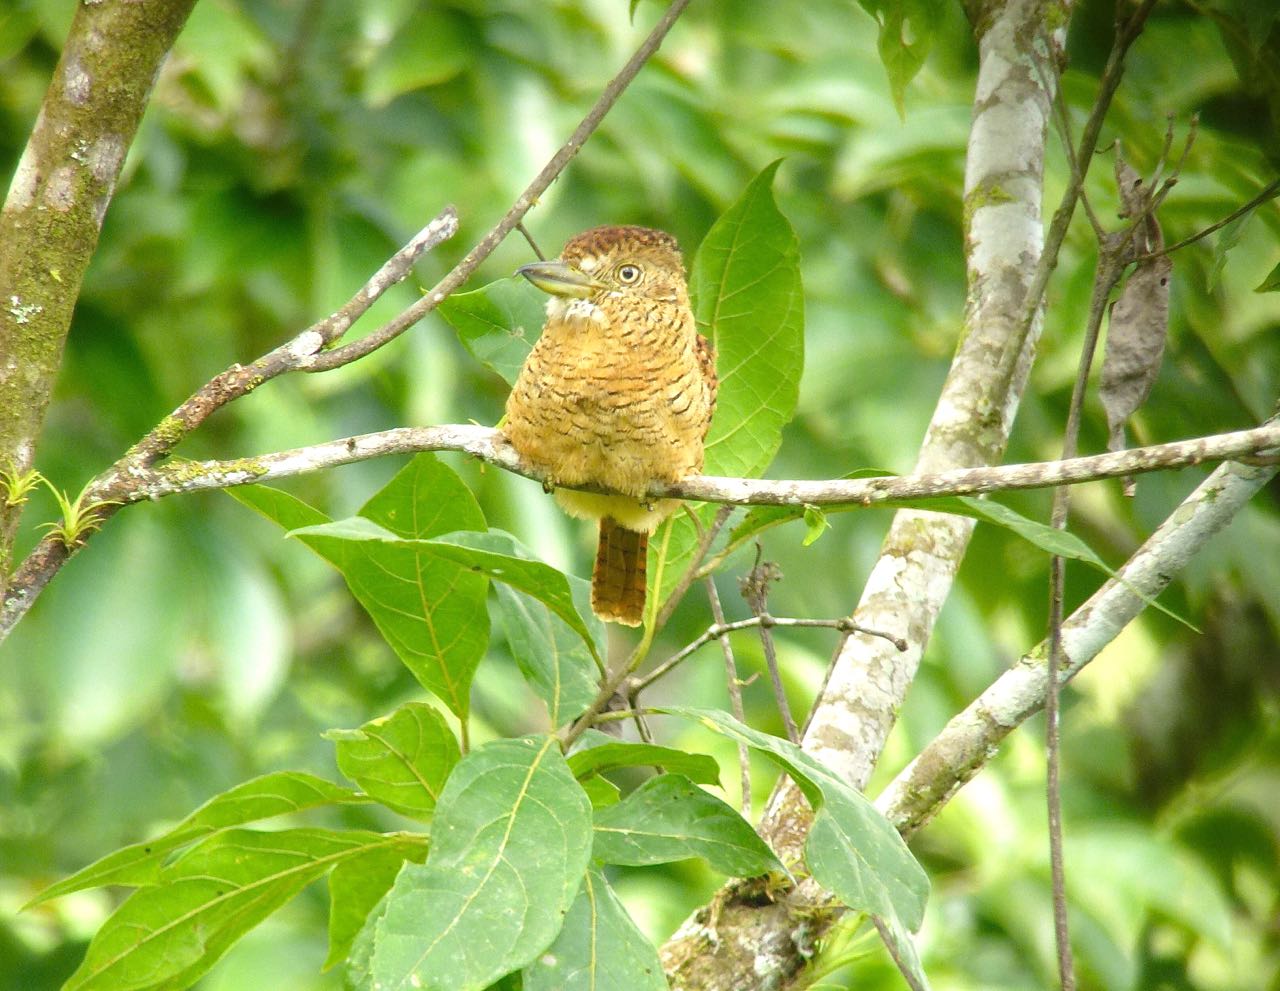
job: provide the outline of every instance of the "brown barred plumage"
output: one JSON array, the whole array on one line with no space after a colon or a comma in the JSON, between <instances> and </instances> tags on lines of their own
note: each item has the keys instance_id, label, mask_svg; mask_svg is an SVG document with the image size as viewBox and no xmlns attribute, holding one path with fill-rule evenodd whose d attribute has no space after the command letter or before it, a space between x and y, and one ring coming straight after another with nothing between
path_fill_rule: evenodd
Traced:
<instances>
[{"instance_id":1,"label":"brown barred plumage","mask_svg":"<svg viewBox=\"0 0 1280 991\"><path fill-rule=\"evenodd\" d=\"M711 343L698 334L689 301L682 259L675 239L664 232L638 227L609 226L588 230L569 241L557 261L526 266L520 271L550 294L543 333L528 356L508 400L504 433L523 459L543 470L556 490L557 501L572 515L600 520L600 542L593 577L593 609L605 619L635 626L643 622L647 537L679 504L674 500L644 501L645 493L653 482L671 482L702 471L704 439L710 424L717 387ZM584 484L601 486L619 494L605 495L557 488Z\"/></svg>"}]
</instances>

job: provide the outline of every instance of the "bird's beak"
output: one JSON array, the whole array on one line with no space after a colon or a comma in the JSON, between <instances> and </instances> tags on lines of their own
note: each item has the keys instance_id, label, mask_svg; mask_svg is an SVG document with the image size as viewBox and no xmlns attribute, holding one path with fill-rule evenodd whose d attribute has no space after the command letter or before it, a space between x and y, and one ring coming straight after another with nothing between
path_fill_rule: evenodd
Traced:
<instances>
[{"instance_id":1,"label":"bird's beak","mask_svg":"<svg viewBox=\"0 0 1280 991\"><path fill-rule=\"evenodd\" d=\"M536 262L522 266L516 270L517 274L525 276L536 288L555 296L586 299L605 286L568 263L558 260Z\"/></svg>"}]
</instances>

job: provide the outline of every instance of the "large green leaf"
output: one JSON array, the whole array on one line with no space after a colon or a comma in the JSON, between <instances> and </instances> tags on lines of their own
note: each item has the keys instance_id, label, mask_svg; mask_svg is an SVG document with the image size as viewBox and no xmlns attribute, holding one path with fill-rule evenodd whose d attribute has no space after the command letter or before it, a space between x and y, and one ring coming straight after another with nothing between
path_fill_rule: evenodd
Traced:
<instances>
[{"instance_id":1,"label":"large green leaf","mask_svg":"<svg viewBox=\"0 0 1280 991\"><path fill-rule=\"evenodd\" d=\"M587 729L579 739L577 749L566 758L571 770L579 780L613 769L640 766L659 766L668 771L679 773L698 783L719 785L719 766L713 757L652 744L617 740L595 729Z\"/></svg>"},{"instance_id":2,"label":"large green leaf","mask_svg":"<svg viewBox=\"0 0 1280 991\"><path fill-rule=\"evenodd\" d=\"M561 932L549 949L527 968L523 976L523 991L664 991L668 986L656 949L638 929L600 871L593 869L587 873L577 897L570 908Z\"/></svg>"},{"instance_id":3,"label":"large green leaf","mask_svg":"<svg viewBox=\"0 0 1280 991\"><path fill-rule=\"evenodd\" d=\"M338 766L346 776L361 786L372 798L405 815L424 819L430 817L448 775L460 757L459 746L451 729L437 710L424 703L410 702L389 715L375 719L354 730L334 730L325 735L335 741Z\"/></svg>"},{"instance_id":4,"label":"large green leaf","mask_svg":"<svg viewBox=\"0 0 1280 991\"><path fill-rule=\"evenodd\" d=\"M772 183L780 161L775 161L754 178L739 198L713 225L696 253L690 275L690 292L699 327L715 344L719 385L715 414L706 447L705 473L745 477L758 476L769 464L780 443L782 427L793 418L804 356L804 309L797 236L773 198Z\"/></svg>"},{"instance_id":5,"label":"large green leaf","mask_svg":"<svg viewBox=\"0 0 1280 991\"><path fill-rule=\"evenodd\" d=\"M64 991L100 989L115 991L173 991L192 985L241 937L310 883L344 860L381 850L399 850L404 857L424 843L421 838L356 831L338 832L316 829L296 829L273 832L230 830L206 839L162 871L157 884L132 894L104 924L92 940L81 965L64 986Z\"/></svg>"},{"instance_id":6,"label":"large green leaf","mask_svg":"<svg viewBox=\"0 0 1280 991\"><path fill-rule=\"evenodd\" d=\"M48 888L29 904L35 904L76 891L107 885L151 885L159 879L164 862L173 851L231 827L329 804L365 803L369 799L351 790L303 772L274 772L247 781L211 799L164 834L117 850Z\"/></svg>"},{"instance_id":7,"label":"large green leaf","mask_svg":"<svg viewBox=\"0 0 1280 991\"><path fill-rule=\"evenodd\" d=\"M596 812L593 857L605 863L634 866L642 866L699 857L724 874L739 877L754 877L784 868L763 840L738 812L682 775L669 773L651 778L620 802Z\"/></svg>"},{"instance_id":8,"label":"large green leaf","mask_svg":"<svg viewBox=\"0 0 1280 991\"><path fill-rule=\"evenodd\" d=\"M310 507L280 493L254 494L255 486L240 499L286 528L337 568L390 645L422 685L434 693L461 719L468 711L470 682L488 644L487 583L482 575L412 545L414 541L454 531L483 529L486 523L474 498L456 473L429 454L418 455L361 509L359 519L395 536L395 540L370 543L336 539L325 531L328 520Z\"/></svg>"},{"instance_id":9,"label":"large green leaf","mask_svg":"<svg viewBox=\"0 0 1280 991\"><path fill-rule=\"evenodd\" d=\"M540 599L500 582L495 585L502 624L512 655L530 687L547 705L552 726L558 726L581 713L590 705L598 689L599 674L592 652L580 636ZM581 616L597 645L597 653L603 654L604 635L602 623L589 607L590 584L582 579L565 575Z\"/></svg>"},{"instance_id":10,"label":"large green leaf","mask_svg":"<svg viewBox=\"0 0 1280 991\"><path fill-rule=\"evenodd\" d=\"M553 942L582 883L591 846L591 813L587 797L573 777L552 736L490 742L464 757L450 776L437 807L431 830L431 850L425 865L404 867L388 897L385 912L376 923L371 973L374 984L385 991L478 991L508 972L527 965Z\"/></svg>"},{"instance_id":11,"label":"large green leaf","mask_svg":"<svg viewBox=\"0 0 1280 991\"><path fill-rule=\"evenodd\" d=\"M437 311L453 328L464 346L472 356L503 378L509 385L513 383L526 357L539 336L544 317L546 295L522 278L509 278L496 281L470 292L451 295L441 302Z\"/></svg>"},{"instance_id":12,"label":"large green leaf","mask_svg":"<svg viewBox=\"0 0 1280 991\"><path fill-rule=\"evenodd\" d=\"M580 614L567 578L562 572L533 558L532 554L510 535L500 531L447 533L431 539L409 537L390 530L363 515L333 522L299 529L289 534L308 541L317 540L335 544L385 546L443 559L472 574L481 574L532 595L544 604L580 637L597 662L602 666L602 626L596 623L595 637Z\"/></svg>"},{"instance_id":13,"label":"large green leaf","mask_svg":"<svg viewBox=\"0 0 1280 991\"><path fill-rule=\"evenodd\" d=\"M804 311L797 236L775 202L771 188L779 163L775 161L758 174L706 235L695 256L690 275L690 292L700 329L715 343L719 384L715 414L707 440L705 473L752 478L767 469L781 441L781 430L794 416L804 355ZM698 542L697 528L686 513L677 513L659 529L650 543L652 587L658 591L649 605L654 610L687 568ZM704 527L716 512L710 506L697 511Z\"/></svg>"},{"instance_id":14,"label":"large green leaf","mask_svg":"<svg viewBox=\"0 0 1280 991\"><path fill-rule=\"evenodd\" d=\"M325 970L353 956L356 940L365 929L370 917L383 899L406 861L421 863L427 855L427 846L423 844L407 851L402 849L379 849L342 861L334 867L328 879L330 907L328 930L329 947L324 965Z\"/></svg>"},{"instance_id":15,"label":"large green leaf","mask_svg":"<svg viewBox=\"0 0 1280 991\"><path fill-rule=\"evenodd\" d=\"M805 860L815 880L851 908L885 918L898 918L913 932L921 925L929 887L927 877L895 829L865 798L796 745L749 728L719 710L671 706L660 711L695 719L711 730L749 746L785 768L817 812L805 848Z\"/></svg>"}]
</instances>

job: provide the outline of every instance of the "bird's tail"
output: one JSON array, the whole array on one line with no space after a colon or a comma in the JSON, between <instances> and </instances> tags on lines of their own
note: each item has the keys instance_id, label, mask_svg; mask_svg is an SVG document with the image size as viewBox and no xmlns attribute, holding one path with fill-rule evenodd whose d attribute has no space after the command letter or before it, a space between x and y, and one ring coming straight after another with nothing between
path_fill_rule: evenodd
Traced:
<instances>
[{"instance_id":1,"label":"bird's tail","mask_svg":"<svg viewBox=\"0 0 1280 991\"><path fill-rule=\"evenodd\" d=\"M623 527L610 517L600 518L598 548L592 579L592 608L601 619L637 627L642 624L646 595L646 577L648 534Z\"/></svg>"}]
</instances>

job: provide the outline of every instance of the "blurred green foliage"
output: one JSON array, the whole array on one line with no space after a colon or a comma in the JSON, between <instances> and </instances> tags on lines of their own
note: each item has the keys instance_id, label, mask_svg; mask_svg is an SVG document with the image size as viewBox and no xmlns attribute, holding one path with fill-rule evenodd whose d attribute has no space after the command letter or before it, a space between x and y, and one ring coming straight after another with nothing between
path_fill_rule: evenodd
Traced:
<instances>
[{"instance_id":1,"label":"blurred green foliage","mask_svg":"<svg viewBox=\"0 0 1280 991\"><path fill-rule=\"evenodd\" d=\"M62 490L76 490L213 373L259 354L337 305L446 202L458 205L463 228L369 314L370 326L409 303L503 213L632 50L658 7L607 0L418 3L413 0L201 0L159 80L88 277L36 463ZM330 568L231 499L214 493L128 509L63 571L0 652L0 989L34 991L60 986L114 902L109 892L82 892L18 915L37 890L110 850L172 825L207 797L261 772L295 768L338 780L328 728L357 726L421 692ZM752 175L779 156L778 203L800 236L807 360L796 412L769 475L830 478L864 466L909 470L961 324L965 290L960 196L976 54L959 5L916 4L937 16L928 57L898 108L878 50L878 24L848 0L787 4L747 0L693 7L527 222L545 252L597 222L638 222L671 229L691 252ZM1064 711L1068 882L1083 987L1245 989L1272 987L1280 962L1274 919L1280 906L1280 723L1280 518L1274 486L1187 568L1166 597L1204 636L1148 611L1074 684ZM1199 136L1161 218L1169 242L1193 234L1245 202L1274 175L1278 15L1269 0L1161 3L1132 56L1101 146L1122 139L1128 161L1151 174L1170 114L1178 142L1199 111ZM1040 988L1052 975L1041 744L1033 723L913 843L935 883L920 946L935 988ZM1171 335L1160 379L1130 432L1138 443L1254 425L1280 395L1280 301L1253 291L1277 265L1280 213L1272 203L1255 211L1215 281L1213 237L1175 256ZM192 457L247 455L405 423L496 422L506 389L435 316L374 356L332 374L279 380L212 419L180 452ZM877 775L884 782L1044 630L1046 558L1003 531L980 526ZM1051 288L1043 342L1009 455L1015 461L1057 454L1095 258L1091 231L1077 221ZM837 616L850 608L889 518L877 511L838 515L810 548L801 521L767 533L764 548L787 576L770 598L775 615ZM0 162L12 172L56 60L74 0L11 0L0 12ZM336 988L338 977L324 975L326 897L314 886L241 943L199 987ZM589 568L588 529L561 517L534 484L452 457L491 522L578 575ZM1079 489L1074 528L1113 565L1123 560L1204 474L1146 475L1130 502L1109 482ZM718 883L699 865L610 876L642 928L660 939ZM476 740L531 730L532 696L513 694L515 662L495 635L470 700ZM1077 130L1090 106L1110 40L1112 5L1095 0L1076 5L1064 91ZM403 465L373 461L298 481L290 490L336 519L350 514ZM825 986L900 987L883 952L852 934L817 961ZM803 711L820 680L833 639L822 631L778 632L794 708ZM709 648L656 696L723 705L722 667ZM479 287L531 258L527 245L510 238L472 282ZM707 607L691 598L665 636L673 650L706 628ZM1088 195L1106 223L1118 204L1105 153L1091 174ZM763 678L745 689L751 725L780 729ZM20 552L56 510L44 492L32 498ZM1054 141L1045 201L1053 207L1069 175ZM1090 401L1081 449L1102 450L1106 422ZM732 560L720 586L732 618L747 614L731 592L747 556ZM333 815L346 827L395 827L354 806ZM1101 579L1071 566L1068 608ZM1007 498L1024 515L1046 518L1047 494ZM696 744L732 767L733 743L699 736ZM738 657L750 671L763 667L755 641L741 637ZM754 768L758 801L772 782L764 764Z\"/></svg>"}]
</instances>

